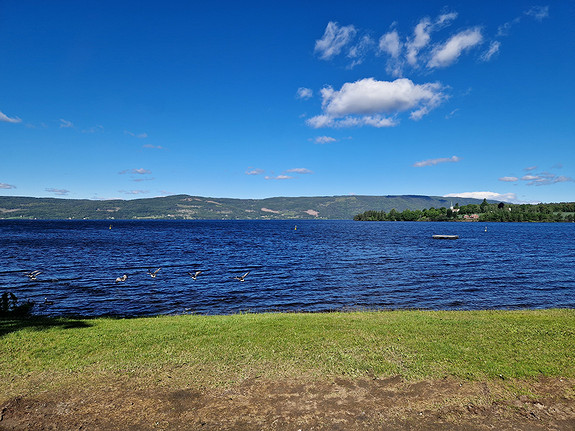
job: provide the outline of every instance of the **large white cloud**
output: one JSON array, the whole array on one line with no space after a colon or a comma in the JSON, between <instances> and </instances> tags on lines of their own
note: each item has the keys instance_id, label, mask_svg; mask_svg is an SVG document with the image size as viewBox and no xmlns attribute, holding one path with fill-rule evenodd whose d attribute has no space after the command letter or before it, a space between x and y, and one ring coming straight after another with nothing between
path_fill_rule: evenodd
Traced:
<instances>
[{"instance_id":1,"label":"large white cloud","mask_svg":"<svg viewBox=\"0 0 575 431\"><path fill-rule=\"evenodd\" d=\"M449 66L457 60L461 54L463 52L481 43L483 39L480 28L475 28L463 31L454 35L443 44L436 47L432 50L431 58L427 64L429 68L444 67Z\"/></svg>"},{"instance_id":2,"label":"large white cloud","mask_svg":"<svg viewBox=\"0 0 575 431\"><path fill-rule=\"evenodd\" d=\"M313 127L344 127L370 125L376 127L389 127L397 124L393 116L399 113L405 111L412 110L411 117L416 120L421 118L447 98L443 91L443 86L438 83L414 84L411 80L403 78L392 81L379 81L372 78L367 78L358 81L344 84L340 90L335 90L331 87L327 87L321 90L323 114L311 118L306 122ZM383 114L391 116L386 118Z\"/></svg>"}]
</instances>

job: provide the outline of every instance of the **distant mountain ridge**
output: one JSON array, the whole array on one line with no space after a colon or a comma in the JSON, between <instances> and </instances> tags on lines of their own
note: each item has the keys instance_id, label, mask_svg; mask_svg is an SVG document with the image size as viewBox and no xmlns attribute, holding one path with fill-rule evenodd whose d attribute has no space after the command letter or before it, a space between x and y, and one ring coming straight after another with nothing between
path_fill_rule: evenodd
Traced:
<instances>
[{"instance_id":1,"label":"distant mountain ridge","mask_svg":"<svg viewBox=\"0 0 575 431\"><path fill-rule=\"evenodd\" d=\"M278 197L259 199L214 198L185 195L171 195L173 196L128 200L91 200L0 196L0 219L185 219L352 219L355 215L369 210L388 211L395 209L400 212L406 209L413 210L433 207L437 208L455 205L480 204L483 200L468 198L449 198L434 196L405 195L369 196L354 195L314 197Z\"/></svg>"}]
</instances>

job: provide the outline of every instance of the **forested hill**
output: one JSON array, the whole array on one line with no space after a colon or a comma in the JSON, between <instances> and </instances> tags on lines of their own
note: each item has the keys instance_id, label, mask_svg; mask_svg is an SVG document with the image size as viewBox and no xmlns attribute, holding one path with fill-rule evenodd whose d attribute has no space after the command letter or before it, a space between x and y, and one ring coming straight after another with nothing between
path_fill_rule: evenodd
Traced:
<instances>
[{"instance_id":1,"label":"forested hill","mask_svg":"<svg viewBox=\"0 0 575 431\"><path fill-rule=\"evenodd\" d=\"M185 219L352 219L355 215L369 210L386 211L419 210L432 207L449 207L452 203L461 205L481 203L481 200L465 198L448 198L429 196L408 195L390 196L356 196L306 197L278 197L263 199L245 199L215 198L181 195L129 200L84 200L53 198L41 198L0 196L0 218L5 219Z\"/></svg>"}]
</instances>

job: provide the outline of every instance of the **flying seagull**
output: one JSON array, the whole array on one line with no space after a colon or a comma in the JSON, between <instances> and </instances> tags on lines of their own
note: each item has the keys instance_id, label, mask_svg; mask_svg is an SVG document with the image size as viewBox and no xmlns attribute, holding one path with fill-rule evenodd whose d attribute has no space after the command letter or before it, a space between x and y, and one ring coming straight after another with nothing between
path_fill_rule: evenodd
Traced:
<instances>
[{"instance_id":1,"label":"flying seagull","mask_svg":"<svg viewBox=\"0 0 575 431\"><path fill-rule=\"evenodd\" d=\"M149 268L148 270L148 274L153 278L155 278L158 272L161 268L159 268L152 272Z\"/></svg>"},{"instance_id":2,"label":"flying seagull","mask_svg":"<svg viewBox=\"0 0 575 431\"><path fill-rule=\"evenodd\" d=\"M35 270L26 274L30 280L36 280L36 278L40 273L41 275L41 271L37 270Z\"/></svg>"},{"instance_id":3,"label":"flying seagull","mask_svg":"<svg viewBox=\"0 0 575 431\"><path fill-rule=\"evenodd\" d=\"M197 271L193 273L192 272L188 272L188 276L189 274L193 280L196 280L197 276L203 272L201 271Z\"/></svg>"},{"instance_id":4,"label":"flying seagull","mask_svg":"<svg viewBox=\"0 0 575 431\"><path fill-rule=\"evenodd\" d=\"M123 282L127 280L128 277L125 273L123 276L119 277L117 277L115 281L116 283L121 282Z\"/></svg>"},{"instance_id":5,"label":"flying seagull","mask_svg":"<svg viewBox=\"0 0 575 431\"><path fill-rule=\"evenodd\" d=\"M241 276L239 276L233 277L236 279L240 281L240 282L244 282L245 281L245 277L249 274L249 271L247 272Z\"/></svg>"}]
</instances>

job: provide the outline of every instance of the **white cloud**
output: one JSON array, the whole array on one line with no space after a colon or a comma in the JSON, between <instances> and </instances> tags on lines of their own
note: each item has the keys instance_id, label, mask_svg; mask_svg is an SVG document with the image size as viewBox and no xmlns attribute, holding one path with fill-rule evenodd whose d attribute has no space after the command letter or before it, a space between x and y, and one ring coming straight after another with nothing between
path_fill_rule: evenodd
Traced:
<instances>
[{"instance_id":1,"label":"white cloud","mask_svg":"<svg viewBox=\"0 0 575 431\"><path fill-rule=\"evenodd\" d=\"M296 94L296 98L305 100L310 98L313 97L313 92L311 89L303 87L299 87Z\"/></svg>"},{"instance_id":2,"label":"white cloud","mask_svg":"<svg viewBox=\"0 0 575 431\"><path fill-rule=\"evenodd\" d=\"M63 196L69 194L70 192L69 190L63 189L50 188L46 188L45 191L52 193L59 196Z\"/></svg>"},{"instance_id":3,"label":"white cloud","mask_svg":"<svg viewBox=\"0 0 575 431\"><path fill-rule=\"evenodd\" d=\"M527 185L529 186L536 185L534 186L551 185L566 182L574 182L575 180L573 178L565 176L558 176L554 174L547 172L543 172L541 173L524 175L521 179L523 181L527 181Z\"/></svg>"},{"instance_id":4,"label":"white cloud","mask_svg":"<svg viewBox=\"0 0 575 431\"><path fill-rule=\"evenodd\" d=\"M431 33L450 24L457 16L457 13L453 12L440 15L433 23L429 18L423 18L415 27L413 37L407 40L406 47L407 51L406 58L407 62L412 66L417 66L419 52L429 44L431 39Z\"/></svg>"},{"instance_id":5,"label":"white cloud","mask_svg":"<svg viewBox=\"0 0 575 431\"><path fill-rule=\"evenodd\" d=\"M17 117L11 118L13 117L9 117L0 111L0 122L15 123L19 123L23 121L19 118Z\"/></svg>"},{"instance_id":6,"label":"white cloud","mask_svg":"<svg viewBox=\"0 0 575 431\"><path fill-rule=\"evenodd\" d=\"M62 128L73 128L74 126L72 122L62 119L60 119L60 123L61 122L59 127Z\"/></svg>"},{"instance_id":7,"label":"white cloud","mask_svg":"<svg viewBox=\"0 0 575 431\"><path fill-rule=\"evenodd\" d=\"M320 58L324 60L328 60L340 53L342 49L352 41L356 33L356 28L352 25L341 27L335 22L329 22L321 39L317 40L315 44L315 52L319 54Z\"/></svg>"},{"instance_id":8,"label":"white cloud","mask_svg":"<svg viewBox=\"0 0 575 431\"><path fill-rule=\"evenodd\" d=\"M539 21L549 16L549 6L534 6L524 12L524 14L532 17Z\"/></svg>"},{"instance_id":9,"label":"white cloud","mask_svg":"<svg viewBox=\"0 0 575 431\"><path fill-rule=\"evenodd\" d=\"M145 148L156 149L164 149L164 147L158 145L146 144L145 144L141 147Z\"/></svg>"},{"instance_id":10,"label":"white cloud","mask_svg":"<svg viewBox=\"0 0 575 431\"><path fill-rule=\"evenodd\" d=\"M322 106L324 113L308 120L307 123L312 127L347 127L367 125L377 127L389 127L397 124L394 118L384 117L380 114L395 114L412 109L411 118L415 120L419 119L448 97L442 92L443 88L439 83L414 84L411 80L403 78L392 81L378 81L373 78L367 78L351 83L345 83L338 92L329 87L322 89Z\"/></svg>"},{"instance_id":11,"label":"white cloud","mask_svg":"<svg viewBox=\"0 0 575 431\"><path fill-rule=\"evenodd\" d=\"M248 168L248 170L244 173L247 175L261 175L265 173L266 172L262 169L258 169Z\"/></svg>"},{"instance_id":12,"label":"white cloud","mask_svg":"<svg viewBox=\"0 0 575 431\"><path fill-rule=\"evenodd\" d=\"M429 18L425 18L419 22L414 29L414 36L410 39L408 41L406 45L407 49L407 53L406 58L408 63L413 66L416 66L417 62L417 56L420 50L426 46L429 42L431 38L430 34L431 30L431 23Z\"/></svg>"},{"instance_id":13,"label":"white cloud","mask_svg":"<svg viewBox=\"0 0 575 431\"><path fill-rule=\"evenodd\" d=\"M124 194L131 195L149 194L150 192L147 190L128 190L130 191L123 190L119 190L119 192Z\"/></svg>"},{"instance_id":14,"label":"white cloud","mask_svg":"<svg viewBox=\"0 0 575 431\"><path fill-rule=\"evenodd\" d=\"M517 201L517 196L513 193L498 193L486 191L484 192L472 192L452 193L444 195L443 197L457 197L468 198L483 199L505 201L509 202L513 202Z\"/></svg>"},{"instance_id":15,"label":"white cloud","mask_svg":"<svg viewBox=\"0 0 575 431\"><path fill-rule=\"evenodd\" d=\"M5 183L0 183L0 189L15 189L16 187L16 186Z\"/></svg>"},{"instance_id":16,"label":"white cloud","mask_svg":"<svg viewBox=\"0 0 575 431\"><path fill-rule=\"evenodd\" d=\"M403 45L396 30L384 34L380 39L378 47L379 47L379 52L387 53L390 57L387 62L386 67L386 72L392 76L397 77L402 77L403 62L400 56Z\"/></svg>"},{"instance_id":17,"label":"white cloud","mask_svg":"<svg viewBox=\"0 0 575 431\"><path fill-rule=\"evenodd\" d=\"M285 171L285 173L289 173L306 174L313 174L313 171L310 170L305 168L293 168Z\"/></svg>"},{"instance_id":18,"label":"white cloud","mask_svg":"<svg viewBox=\"0 0 575 431\"><path fill-rule=\"evenodd\" d=\"M532 171L538 168L536 167L538 166L532 166L524 168L524 171Z\"/></svg>"},{"instance_id":19,"label":"white cloud","mask_svg":"<svg viewBox=\"0 0 575 431\"><path fill-rule=\"evenodd\" d=\"M492 41L488 50L483 53L480 60L488 62L495 54L499 52L500 47L501 43L498 41Z\"/></svg>"},{"instance_id":20,"label":"white cloud","mask_svg":"<svg viewBox=\"0 0 575 431\"><path fill-rule=\"evenodd\" d=\"M442 45L435 47L432 51L431 58L427 64L428 67L432 68L448 66L455 62L464 51L468 50L482 42L483 38L480 28L476 28L472 29L468 29L454 35L446 42Z\"/></svg>"},{"instance_id":21,"label":"white cloud","mask_svg":"<svg viewBox=\"0 0 575 431\"><path fill-rule=\"evenodd\" d=\"M334 128L357 127L370 126L378 128L385 127L392 127L397 125L398 123L392 118L383 117L378 115L374 116L369 116L355 117L349 116L339 119L334 118L326 115L318 115L307 120L307 124L312 127L315 128L329 127Z\"/></svg>"},{"instance_id":22,"label":"white cloud","mask_svg":"<svg viewBox=\"0 0 575 431\"><path fill-rule=\"evenodd\" d=\"M142 133L136 134L132 132L125 130L124 133L131 136L142 139L144 139L148 137L148 134L146 133Z\"/></svg>"},{"instance_id":23,"label":"white cloud","mask_svg":"<svg viewBox=\"0 0 575 431\"><path fill-rule=\"evenodd\" d=\"M436 28L442 27L449 24L451 21L457 18L458 14L457 12L450 12L452 13L448 13L440 15L437 19L435 25Z\"/></svg>"},{"instance_id":24,"label":"white cloud","mask_svg":"<svg viewBox=\"0 0 575 431\"><path fill-rule=\"evenodd\" d=\"M282 174L281 175L273 176L266 176L265 179L268 180L281 180L294 179L292 178L294 177Z\"/></svg>"},{"instance_id":25,"label":"white cloud","mask_svg":"<svg viewBox=\"0 0 575 431\"><path fill-rule=\"evenodd\" d=\"M119 174L132 174L145 175L153 173L149 170L143 168L140 168L136 169L127 169L119 172Z\"/></svg>"},{"instance_id":26,"label":"white cloud","mask_svg":"<svg viewBox=\"0 0 575 431\"><path fill-rule=\"evenodd\" d=\"M379 50L388 54L394 58L398 58L401 52L402 44L399 38L398 32L395 30L385 34L380 38L379 43Z\"/></svg>"},{"instance_id":27,"label":"white cloud","mask_svg":"<svg viewBox=\"0 0 575 431\"><path fill-rule=\"evenodd\" d=\"M447 163L458 162L462 159L456 156L453 156L449 158L442 158L430 159L414 163L413 166L416 167L432 166L435 165L442 163Z\"/></svg>"},{"instance_id":28,"label":"white cloud","mask_svg":"<svg viewBox=\"0 0 575 431\"><path fill-rule=\"evenodd\" d=\"M336 142L336 139L332 137L326 136L319 136L314 139L316 144L324 144L334 142Z\"/></svg>"},{"instance_id":29,"label":"white cloud","mask_svg":"<svg viewBox=\"0 0 575 431\"><path fill-rule=\"evenodd\" d=\"M510 176L507 176L499 178L499 181L508 182L515 182L519 180L519 178L518 177Z\"/></svg>"}]
</instances>

